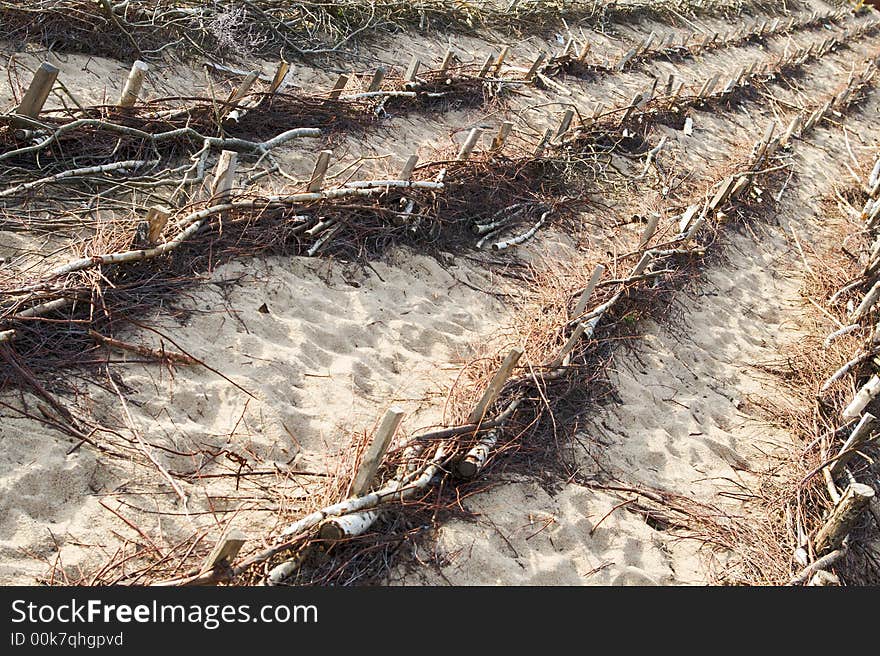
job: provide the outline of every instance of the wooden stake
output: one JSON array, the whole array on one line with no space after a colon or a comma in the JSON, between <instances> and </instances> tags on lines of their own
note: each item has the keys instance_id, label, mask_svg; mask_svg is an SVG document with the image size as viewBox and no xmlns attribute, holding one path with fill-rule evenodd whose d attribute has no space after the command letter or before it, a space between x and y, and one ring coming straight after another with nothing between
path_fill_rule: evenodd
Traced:
<instances>
[{"instance_id":1,"label":"wooden stake","mask_svg":"<svg viewBox=\"0 0 880 656\"><path fill-rule=\"evenodd\" d=\"M498 56L495 62L493 72L497 77L500 73L501 68L505 60L509 53L510 49L510 45L505 45L501 52Z\"/></svg>"},{"instance_id":2,"label":"wooden stake","mask_svg":"<svg viewBox=\"0 0 880 656\"><path fill-rule=\"evenodd\" d=\"M120 97L119 105L123 107L131 107L136 103L140 96L145 75L150 66L141 60L136 60L132 66Z\"/></svg>"},{"instance_id":3,"label":"wooden stake","mask_svg":"<svg viewBox=\"0 0 880 656\"><path fill-rule=\"evenodd\" d=\"M660 217L660 213L653 212L649 216L638 246L636 250L641 250L650 240L653 237L658 225Z\"/></svg>"},{"instance_id":4,"label":"wooden stake","mask_svg":"<svg viewBox=\"0 0 880 656\"><path fill-rule=\"evenodd\" d=\"M43 62L34 74L33 78L16 111L17 114L35 119L41 111L45 103L57 77L59 69L48 62Z\"/></svg>"},{"instance_id":5,"label":"wooden stake","mask_svg":"<svg viewBox=\"0 0 880 656\"><path fill-rule=\"evenodd\" d=\"M532 80L540 71L542 65L545 59L546 59L547 53L543 51L541 51L536 58L533 63L531 67L527 73L525 77L526 80Z\"/></svg>"},{"instance_id":6,"label":"wooden stake","mask_svg":"<svg viewBox=\"0 0 880 656\"><path fill-rule=\"evenodd\" d=\"M351 496L361 496L369 491L387 449L405 414L399 407L392 406L386 413L364 455L353 480L351 492Z\"/></svg>"},{"instance_id":7,"label":"wooden stake","mask_svg":"<svg viewBox=\"0 0 880 656\"><path fill-rule=\"evenodd\" d=\"M408 181L411 179L413 172L419 159L419 155L413 154L408 157L408 158L402 170L400 175L400 179Z\"/></svg>"},{"instance_id":8,"label":"wooden stake","mask_svg":"<svg viewBox=\"0 0 880 656\"><path fill-rule=\"evenodd\" d=\"M459 152L457 158L458 161L463 161L468 159L479 139L482 133L482 128L473 128L468 135Z\"/></svg>"},{"instance_id":9,"label":"wooden stake","mask_svg":"<svg viewBox=\"0 0 880 656\"><path fill-rule=\"evenodd\" d=\"M208 556L205 560L200 570L200 574L204 574L218 567L222 566L229 567L233 562L240 551L243 545L247 540L245 534L238 530L228 530L221 537Z\"/></svg>"},{"instance_id":10,"label":"wooden stake","mask_svg":"<svg viewBox=\"0 0 880 656\"><path fill-rule=\"evenodd\" d=\"M494 138L491 146L491 150L494 151L500 150L503 146L506 140L512 131L515 123L508 121L504 121L500 127L498 132Z\"/></svg>"},{"instance_id":11,"label":"wooden stake","mask_svg":"<svg viewBox=\"0 0 880 656\"><path fill-rule=\"evenodd\" d=\"M625 52L614 68L618 71L622 71L629 60L635 55L637 51L637 47L634 47Z\"/></svg>"},{"instance_id":12,"label":"wooden stake","mask_svg":"<svg viewBox=\"0 0 880 656\"><path fill-rule=\"evenodd\" d=\"M367 90L369 92L373 92L378 91L386 73L386 69L382 67L378 67L375 72L371 80Z\"/></svg>"},{"instance_id":13,"label":"wooden stake","mask_svg":"<svg viewBox=\"0 0 880 656\"><path fill-rule=\"evenodd\" d=\"M855 455L855 451L858 447L866 442L872 435L872 427L876 417L870 413L865 413L857 425L843 445L838 453L838 457L830 467L830 471L833 476L841 473L848 462Z\"/></svg>"},{"instance_id":14,"label":"wooden stake","mask_svg":"<svg viewBox=\"0 0 880 656\"><path fill-rule=\"evenodd\" d=\"M455 56L451 48L447 49L441 64L440 72L445 73L451 66Z\"/></svg>"},{"instance_id":15,"label":"wooden stake","mask_svg":"<svg viewBox=\"0 0 880 656\"><path fill-rule=\"evenodd\" d=\"M605 271L604 265L600 264L596 266L586 287L574 309L572 315L573 319L579 317L585 310L591 296L595 288Z\"/></svg>"},{"instance_id":16,"label":"wooden stake","mask_svg":"<svg viewBox=\"0 0 880 656\"><path fill-rule=\"evenodd\" d=\"M148 240L151 245L156 244L160 241L162 233L172 212L170 208L157 205L149 208L147 213L146 220L148 224Z\"/></svg>"},{"instance_id":17,"label":"wooden stake","mask_svg":"<svg viewBox=\"0 0 880 656\"><path fill-rule=\"evenodd\" d=\"M844 539L854 526L864 508L875 495L874 489L867 485L858 483L851 483L816 536L814 543L815 553L820 556L836 549L842 545Z\"/></svg>"},{"instance_id":18,"label":"wooden stake","mask_svg":"<svg viewBox=\"0 0 880 656\"><path fill-rule=\"evenodd\" d=\"M332 150L322 150L317 158L313 172L306 190L307 192L312 193L321 191L326 173L329 165L332 154Z\"/></svg>"},{"instance_id":19,"label":"wooden stake","mask_svg":"<svg viewBox=\"0 0 880 656\"><path fill-rule=\"evenodd\" d=\"M727 200L735 182L735 178L732 176L725 179L715 195L709 205L710 210L716 210Z\"/></svg>"},{"instance_id":20,"label":"wooden stake","mask_svg":"<svg viewBox=\"0 0 880 656\"><path fill-rule=\"evenodd\" d=\"M215 166L211 192L211 199L213 203L223 203L227 201L231 194L237 163L237 152L228 150L223 150Z\"/></svg>"},{"instance_id":21,"label":"wooden stake","mask_svg":"<svg viewBox=\"0 0 880 656\"><path fill-rule=\"evenodd\" d=\"M555 137L557 139L559 138L569 130L572 120L574 116L574 109L568 109L565 113L556 132Z\"/></svg>"},{"instance_id":22,"label":"wooden stake","mask_svg":"<svg viewBox=\"0 0 880 656\"><path fill-rule=\"evenodd\" d=\"M413 55L407 68L404 75L404 82L410 82L414 81L418 73L421 63L419 59L414 55Z\"/></svg>"},{"instance_id":23,"label":"wooden stake","mask_svg":"<svg viewBox=\"0 0 880 656\"><path fill-rule=\"evenodd\" d=\"M487 57L477 77L481 79L486 77L493 66L495 59L494 55L490 53Z\"/></svg>"},{"instance_id":24,"label":"wooden stake","mask_svg":"<svg viewBox=\"0 0 880 656\"><path fill-rule=\"evenodd\" d=\"M281 86L285 79L290 68L290 63L282 60L279 63L272 81L268 90L268 93L275 94Z\"/></svg>"},{"instance_id":25,"label":"wooden stake","mask_svg":"<svg viewBox=\"0 0 880 656\"><path fill-rule=\"evenodd\" d=\"M490 382L484 393L469 417L468 423L475 424L481 423L485 414L489 407L494 401L509 377L524 352L521 348L513 348L505 358L502 364Z\"/></svg>"},{"instance_id":26,"label":"wooden stake","mask_svg":"<svg viewBox=\"0 0 880 656\"><path fill-rule=\"evenodd\" d=\"M339 76L333 88L329 93L329 98L334 100L339 98L342 92L348 83L349 79L348 75L343 74Z\"/></svg>"},{"instance_id":27,"label":"wooden stake","mask_svg":"<svg viewBox=\"0 0 880 656\"><path fill-rule=\"evenodd\" d=\"M545 132L542 139L541 139L536 148L534 153L534 157L540 157L544 150L547 144L552 138L553 131L552 128L548 128Z\"/></svg>"}]
</instances>

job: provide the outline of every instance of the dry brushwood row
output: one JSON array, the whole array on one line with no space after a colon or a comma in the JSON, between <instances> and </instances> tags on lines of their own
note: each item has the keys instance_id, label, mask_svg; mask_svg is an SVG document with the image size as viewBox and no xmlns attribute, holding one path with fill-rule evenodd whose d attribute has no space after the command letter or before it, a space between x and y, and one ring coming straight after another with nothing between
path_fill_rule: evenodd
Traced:
<instances>
[{"instance_id":1,"label":"dry brushwood row","mask_svg":"<svg viewBox=\"0 0 880 656\"><path fill-rule=\"evenodd\" d=\"M130 90L137 97L146 67L137 61L133 70L142 72L136 89L127 86L118 106L102 106L63 111L43 112L41 104L28 101L34 94L45 100L45 94L34 90L50 88L58 72L47 63L38 71L15 113L0 117L0 161L5 165L0 180L10 186L0 192L0 198L30 200L32 190L45 184L78 183L116 185L124 177L123 191L138 187L154 190L161 185L190 186L203 182L207 158L212 151L230 150L271 161L271 151L295 138L329 136L335 132L360 130L375 122L379 112L423 110L449 105L480 104L503 93L506 87L522 81L494 79L468 66L441 69L403 78L382 79L376 72L363 93L341 95L347 76L327 95L289 94L278 92L289 66L282 61L271 84L262 92L253 92L256 71L247 76L223 103L205 99L163 99L144 104L124 103ZM301 127L276 134L272 127L293 123ZM191 164L174 165L186 155ZM238 136L247 134L265 140L255 141ZM190 148L193 144L201 146L194 154Z\"/></svg>"},{"instance_id":2,"label":"dry brushwood row","mask_svg":"<svg viewBox=\"0 0 880 656\"><path fill-rule=\"evenodd\" d=\"M560 2L524 0L453 3L441 0L344 0L340 2L290 2L279 0L253 0L243 3L205 3L188 0L126 0L117 3L110 0L0 0L0 38L11 40L37 40L51 49L128 58L133 51L143 58L160 56L167 51L205 55L212 54L231 57L247 55L271 56L286 53L293 57L337 53L358 37L417 26L423 30L445 29L470 32L487 28L515 34L553 31L549 24L567 28L629 21L635 18L679 19L682 15L740 17L746 12L766 12L769 16L785 15L806 5L798 0L781 4L764 0L704 0L685 2L674 0L645 0L621 2L596 2L592 0L567 0Z\"/></svg>"},{"instance_id":3,"label":"dry brushwood row","mask_svg":"<svg viewBox=\"0 0 880 656\"><path fill-rule=\"evenodd\" d=\"M55 268L37 280L9 279L0 316L0 343L11 340L17 331L28 335L21 349L22 358L41 361L50 349L55 359L48 369L66 362L61 354L83 354L83 344L94 344L90 331L66 331L71 348L61 348L55 339L48 350L41 320L58 330L60 317L93 316L92 300L99 298L108 322L89 329L100 335L134 308L131 289L142 283L146 292L163 283L160 271L185 273L195 268L203 254L193 254L205 237L203 229L223 228L225 238L236 246L228 253L293 252L315 255L325 250L353 254L368 246L374 251L385 242L413 240L428 245L442 235L460 244L475 232L480 236L476 246L504 250L532 238L545 223L573 210L572 187L562 175L575 163L597 158L617 147L628 147L633 134L645 134L656 118L682 112L684 107L728 101L760 75L771 78L779 71L799 67L836 45L836 40L815 51L809 48L757 68L753 65L717 90L706 82L694 96L680 97L681 86L670 96L652 96L654 89L638 95L626 106L586 120L576 128L560 129L558 138L541 142L533 155L511 159L501 155L499 139L493 146L494 162L468 160L479 132L474 129L454 161L429 163L414 172L415 159L411 157L398 179L349 182L339 187L323 189L323 177L329 162L326 151L319 157L314 174L304 192L268 197L231 196L234 154L227 151L216 168L211 198L205 205L174 210L153 208L147 215L143 232L117 234L117 242L129 249L97 251L100 246L87 247L86 256ZM89 269L99 269L118 286L96 293L101 279L90 276ZM487 179L496 180L492 203L478 202ZM122 270L110 266L154 260L164 260L162 265ZM663 145L662 141L647 152L646 170ZM872 22L849 34L851 38L877 28ZM163 242L158 239L173 226L175 234ZM542 194L531 191L541 179ZM113 300L118 294L124 302L116 307ZM132 238L143 244L131 250ZM216 241L209 250L222 251ZM280 135L300 134L299 128ZM475 205L482 205L482 211L474 214ZM816 122L816 113L805 122Z\"/></svg>"},{"instance_id":4,"label":"dry brushwood row","mask_svg":"<svg viewBox=\"0 0 880 656\"><path fill-rule=\"evenodd\" d=\"M853 75L844 88L795 121L781 135L775 135L775 121L755 145L748 158L677 218L679 235L663 247L647 248L648 238L634 255L638 258L628 277L603 289L601 304L586 312L605 267L597 267L565 327L571 335L559 353L542 367L528 367L528 373L511 377L523 351L517 347L508 353L468 417L467 424L409 438L397 459L388 461L380 471L379 464L400 421L400 410L390 410L377 431L354 477L353 496L303 517L280 532L272 546L234 565L235 556L242 545L238 534L232 551L224 548L225 539L213 553L231 553L226 559L211 559L202 569L164 584L210 584L243 575L259 565L267 584L281 584L295 575L305 562L309 547L323 541L349 540L365 533L390 508L424 503L431 490L458 486L460 480L475 477L502 446L521 439L524 427L536 425L543 407L542 398L554 397L558 385L589 370L600 344L611 335L596 335L600 322L636 299L638 289L648 296L664 277L695 262L706 251L721 223L736 210L748 213L750 188L760 180L765 188L787 164L776 166L773 158L780 149L793 149L795 136L805 141L811 131L832 114L839 115L859 100L877 76L876 58L860 73ZM850 505L832 514L836 529L821 527L813 539L819 544L835 544L840 526L852 521L854 511ZM851 485L843 499L850 498L859 490ZM287 551L293 554L278 562L277 557ZM369 481L382 481L370 488ZM822 556L828 548L814 555Z\"/></svg>"},{"instance_id":5,"label":"dry brushwood row","mask_svg":"<svg viewBox=\"0 0 880 656\"><path fill-rule=\"evenodd\" d=\"M870 468L854 467L860 458L871 460L863 451L877 441L877 417L866 409L880 393L879 359L880 323L875 307L880 295L880 279L878 270L880 197L880 156L869 174L864 190L867 198L859 217L866 231L875 238L867 255L867 262L861 276L832 295L828 302L832 305L849 292L860 289L865 291L859 303L848 305L848 324L828 335L824 343L826 348L837 338L854 332L867 336L859 350L822 384L817 405L823 403L822 396L837 382L849 377L853 382L864 381L846 405L826 410L837 427L832 434L833 442L823 449L822 464L812 475L821 474L831 503L824 516L821 528L815 536L803 535L794 558L805 567L790 583L794 585L809 583L822 584L822 580L834 580L827 570L847 554L851 531L858 525L864 510L868 509L880 529L880 505L875 492L880 481L871 480ZM830 448L836 446L836 453L830 456Z\"/></svg>"},{"instance_id":6,"label":"dry brushwood row","mask_svg":"<svg viewBox=\"0 0 880 656\"><path fill-rule=\"evenodd\" d=\"M4 285L5 301L0 309L0 370L3 387L14 385L33 390L54 410L41 418L81 439L90 434L82 420L76 420L58 404L53 395L67 388L56 372L70 368L102 366L107 344L132 320L194 280L192 272L210 268L211 257L295 252L313 255L330 246L355 255L369 246L374 253L384 244L410 240L424 248L443 234L447 247L453 242L473 244L473 232L483 232L483 240L499 227L511 235L492 243L499 249L527 240L547 221L565 214L573 190L568 176L559 175L575 163L597 158L597 143L626 143L628 131L646 130L657 115L668 112L676 103L721 102L746 87L755 74L750 72L707 97L656 97L643 105L640 96L622 110L575 130L575 136L550 147L542 143L535 155L510 159L495 151L490 159L467 157L476 140L467 140L457 161L431 163L413 173L413 157L398 180L352 182L337 188L321 190L327 158L305 192L274 198L229 198L231 183L225 173L234 172L234 160L221 158L214 187L215 198L201 209L184 207L175 217L154 207L147 216L143 241L155 243L165 226L176 231L175 236L154 246L129 250L133 235L126 229L114 237L123 250L106 249L107 241L88 247L87 256L64 265L39 280L11 279ZM490 179L497 192L488 206L483 190ZM506 220L535 222L520 233ZM171 363L178 354L161 352L155 360ZM800 61L823 55L824 51L791 56ZM770 72L793 65L785 58L769 68ZM821 107L806 122L815 123L821 115ZM14 348L2 348L14 338Z\"/></svg>"},{"instance_id":7,"label":"dry brushwood row","mask_svg":"<svg viewBox=\"0 0 880 656\"><path fill-rule=\"evenodd\" d=\"M362 79L363 92L343 94L351 76L342 75L328 97L279 93L290 66L282 61L267 89L260 93L252 91L259 74L251 71L225 101L199 100L184 108L172 106L184 99L168 99L135 106L149 65L136 61L117 106L82 108L78 111L65 111L70 122L65 123L53 113L45 112L38 122L41 107L26 95L16 114L0 118L0 143L6 150L0 157L8 165L0 180L12 185L0 192L0 198L29 198L28 191L47 184L87 183L91 192L98 183L126 191L135 188L153 190L162 185L180 186L202 184L208 151L230 149L267 158L269 151L296 136L315 136L311 133L285 133L285 138L272 134L270 126L295 122L302 128L322 129L326 134L366 127L376 116L385 113L479 104L502 95L507 87L524 81L498 78L508 49L496 57L491 54L481 68L470 66L453 67L453 54L447 51L440 69L419 74L420 60L413 58L402 77L389 78L382 68ZM742 36L706 39L695 49L733 45L741 39L748 40L841 19L842 12L822 14L815 13L796 25L792 18L786 27L777 19L768 28L767 21ZM584 63L587 46L576 60L569 53L571 41L560 56L545 63L543 52L526 73L526 79L547 80L542 73L563 68L570 71L572 62ZM636 59L645 60L651 37L607 70L615 70ZM47 63L35 75L35 80L49 85L58 71ZM162 168L163 163L188 154L196 164ZM650 53L655 56L675 51L663 44ZM235 136L247 134L268 139L254 142ZM29 175L36 165L44 176L35 180ZM186 150L192 143L203 145L194 155ZM830 46L825 43L815 44L820 51ZM73 159L77 168L64 168Z\"/></svg>"},{"instance_id":8,"label":"dry brushwood row","mask_svg":"<svg viewBox=\"0 0 880 656\"><path fill-rule=\"evenodd\" d=\"M542 71L551 75L568 74L577 77L591 77L597 73L614 73L643 64L651 60L664 58L679 61L710 51L762 42L771 36L784 35L792 36L797 32L840 21L848 14L845 9L821 13L815 12L800 20L791 18L786 22L779 18L761 21L755 19L747 29L743 25L722 35L718 31L704 34L694 32L687 34L678 44L672 32L664 36L653 31L641 42L625 51L616 62L591 63L587 61L591 47L589 41L576 46L574 39L569 39L559 54L549 59ZM542 59L547 57L546 53L542 53Z\"/></svg>"}]
</instances>

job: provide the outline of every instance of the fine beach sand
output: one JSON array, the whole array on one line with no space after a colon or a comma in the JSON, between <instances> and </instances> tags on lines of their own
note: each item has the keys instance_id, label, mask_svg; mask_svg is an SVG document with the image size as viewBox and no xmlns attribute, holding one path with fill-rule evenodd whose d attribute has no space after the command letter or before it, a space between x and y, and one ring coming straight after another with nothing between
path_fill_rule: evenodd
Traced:
<instances>
[{"instance_id":1,"label":"fine beach sand","mask_svg":"<svg viewBox=\"0 0 880 656\"><path fill-rule=\"evenodd\" d=\"M13 410L22 407L38 413L39 397L13 389L0 396L0 585L102 580L102 567L137 548L168 559L185 543L196 566L228 525L243 531L257 550L280 526L316 507L328 478L350 473L352 442L372 432L387 408L397 405L407 413L395 441L450 422L447 399L467 363L525 341L515 330L524 287L499 254L424 253L397 245L371 261L276 256L238 259L201 274L202 280L140 321L125 341L190 354L206 366L164 368L119 351L109 370L121 393L103 382L108 372L78 376L76 404L114 430L106 443L122 457L109 455ZM774 216L755 226L730 226L713 246L719 253L687 287L674 292L665 316L639 316L636 337L615 348L607 371L613 394L584 412L569 448L578 478L548 482L553 473L494 470L492 485L460 502L467 517L440 522L403 549L403 559L380 582L397 585L665 585L727 582L739 555L645 520L626 491L591 488L590 481L614 480L676 494L749 519L748 493L793 450L793 435L756 410L756 400L797 403L760 365L780 359L807 337L826 334L837 326L819 321L802 293L805 282L802 248L833 243L837 236L823 220L826 199L849 174L848 147L860 161L873 161L880 145L880 124L862 119L880 111L880 94L874 92L855 113L840 118L852 142L845 148L838 124L824 126L796 155L795 170ZM572 95L525 86L505 105L392 117L368 135L346 134L336 141L330 175L349 176L351 164L364 157L357 176L394 172L412 151L424 156L457 147L471 128L514 117L523 138L534 140L571 105L591 110L599 102L619 104L654 78L674 73L691 86L715 73L732 75L744 62L776 56L841 32L831 27L703 55L679 63L661 62L588 82L571 80ZM880 37L875 34L810 65L795 84L774 86L778 106L758 102L723 112L692 110L694 134L659 125L655 136L667 136L662 167L688 173L676 181L703 192L728 162L741 158L780 110L833 92L866 59L880 54ZM579 270L631 250L644 225L630 217L662 211L660 242L674 230L659 189L629 180L606 192L612 206L585 212L572 232L555 225L510 254L529 266ZM85 104L115 98L131 63L67 53L60 60L33 47L13 59L32 68L45 58L61 68L59 79ZM0 264L46 269L69 259L75 234L26 234L0 228ZM413 52L427 61L439 60L451 37L397 34L359 49L355 69L365 71L380 63L400 66ZM148 77L147 96L207 94L206 74L196 65L160 63ZM692 27L641 21L609 34L582 29L598 58L613 57L654 30L685 35ZM305 140L281 148L278 158L292 175L308 178L318 144ZM337 74L296 62L287 80L295 88L330 88ZM541 48L558 48L558 36L531 37L513 46L509 65L525 67ZM455 46L475 60L500 46L498 35L455 37ZM642 172L643 156L615 162L631 177ZM1 76L0 108L13 106L9 81ZM698 19L705 31L727 26L720 19ZM177 490L158 472L153 457L171 474ZM270 76L275 62L260 61L261 72ZM286 182L272 180L265 189L280 190ZM835 6L814 1L816 11Z\"/></svg>"}]
</instances>

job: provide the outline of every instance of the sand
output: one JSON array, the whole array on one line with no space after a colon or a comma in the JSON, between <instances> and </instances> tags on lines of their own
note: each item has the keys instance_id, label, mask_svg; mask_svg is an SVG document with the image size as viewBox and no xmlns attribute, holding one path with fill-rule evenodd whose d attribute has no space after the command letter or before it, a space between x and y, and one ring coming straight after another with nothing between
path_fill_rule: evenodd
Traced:
<instances>
[{"instance_id":1,"label":"sand","mask_svg":"<svg viewBox=\"0 0 880 656\"><path fill-rule=\"evenodd\" d=\"M85 445L68 454L74 440L4 409L0 415L0 584L90 578L107 562L134 545L170 557L194 542L193 554L205 554L227 523L243 529L257 547L282 523L312 508L326 478L349 466L351 438L372 431L385 409L396 404L407 412L398 439L448 422L444 401L468 359L511 345L517 286L486 258L425 255L398 247L367 266L324 258L276 257L240 260L205 273L205 281L143 321L155 330L133 331L126 339L154 347L170 342L209 366L173 369L122 361L112 367L129 400L125 410L113 390L87 384L79 400L120 434L107 442L127 455L113 459ZM841 159L817 148L799 154L800 177L788 189L781 222L726 235L723 259L712 262L701 279L674 298L675 320L641 320L639 341L615 352L610 377L616 393L613 401L592 409L571 447L582 480L543 485L543 472L503 475L500 484L463 502L474 521L453 520L436 527L436 539L408 547L414 557L388 575L388 583L555 585L704 584L721 580L732 557L652 526L626 506L627 495L599 491L582 482L607 477L677 493L742 515L751 510L731 493L751 487L773 459L792 445L788 433L749 412L749 398L770 396L785 403L785 393L754 366L780 356L816 326L804 326L803 269L786 222L795 219L804 240L827 240L815 196L832 192L834 180L846 175ZM767 45L723 49L677 64L663 62L589 83L568 80L572 95L531 88L501 107L394 117L368 136L348 136L335 147L331 175L364 156L362 174L396 170L409 154L454 147L472 126L495 125L503 115L515 117L524 136L533 137L557 122L566 108L618 103L671 72L691 85L716 72L733 74L743 63L791 50L794 41L775 37ZM584 267L595 252L622 252L641 228L630 216L666 206L659 189L635 185L608 192L614 210L586 214L580 235L548 231L516 252L525 261ZM695 188L713 179L712 166L729 160L760 137L773 112L751 108L718 114L693 110L694 135L660 126L669 143L663 159L667 171L687 171ZM83 103L116 97L129 63L67 54L60 63L61 78ZM785 101L803 102L844 82L851 65L880 46L877 36L812 66L796 87L777 90ZM441 35L417 40L401 35L361 48L357 65L399 64L413 53L434 61L451 40ZM205 75L195 67L167 64L148 80L148 95L206 92ZM600 58L612 58L661 25L622 26L619 36L586 32ZM298 143L279 152L279 159L293 175L308 176L315 147ZM289 77L295 86L328 88L336 74L297 63ZM474 59L500 44L498 36L455 37L455 48ZM509 63L526 67L539 49L558 44L531 38L516 44ZM15 257L35 244L26 236L0 231L0 256ZM846 117L847 125L860 128L856 148L866 153L877 146L877 128ZM178 482L184 501L158 473L145 454L156 457ZM808 31L795 39L800 46L820 42L837 29ZM15 56L32 67L45 56L34 52ZM616 163L632 173L643 166L639 158ZM0 105L11 104L6 80L0 81ZM699 25L711 31L724 23L706 20ZM2 399L14 406L22 401L12 392ZM872 96L864 112L877 112L877 99ZM270 76L273 62L256 62ZM821 165L822 177L802 175ZM837 140L826 147L843 153ZM681 23L676 34L692 31Z\"/></svg>"}]
</instances>

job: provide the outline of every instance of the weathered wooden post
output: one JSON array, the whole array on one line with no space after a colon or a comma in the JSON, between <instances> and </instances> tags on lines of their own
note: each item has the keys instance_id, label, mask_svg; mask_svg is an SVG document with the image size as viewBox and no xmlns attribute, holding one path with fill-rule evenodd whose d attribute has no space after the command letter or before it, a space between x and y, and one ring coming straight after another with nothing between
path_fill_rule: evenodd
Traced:
<instances>
[{"instance_id":1,"label":"weathered wooden post","mask_svg":"<svg viewBox=\"0 0 880 656\"><path fill-rule=\"evenodd\" d=\"M405 414L403 410L396 406L392 406L385 414L364 455L353 480L351 492L352 496L360 496L368 492L373 484L374 479L383 458Z\"/></svg>"},{"instance_id":2,"label":"weathered wooden post","mask_svg":"<svg viewBox=\"0 0 880 656\"><path fill-rule=\"evenodd\" d=\"M47 62L43 62L34 74L33 78L15 113L36 119L43 107L53 86L59 72L58 68Z\"/></svg>"}]
</instances>

